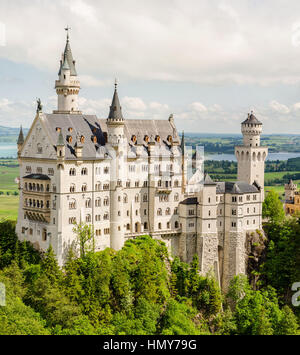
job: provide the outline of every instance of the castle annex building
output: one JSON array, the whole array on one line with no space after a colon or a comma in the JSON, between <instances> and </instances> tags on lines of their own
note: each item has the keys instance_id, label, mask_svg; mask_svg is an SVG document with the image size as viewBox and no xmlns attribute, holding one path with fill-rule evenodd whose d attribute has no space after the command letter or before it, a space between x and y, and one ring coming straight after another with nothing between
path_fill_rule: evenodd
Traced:
<instances>
[{"instance_id":1,"label":"castle annex building","mask_svg":"<svg viewBox=\"0 0 300 355\"><path fill-rule=\"evenodd\" d=\"M16 231L20 240L28 240L41 250L45 250L52 245L60 264L64 263L68 249L75 239L73 229L74 223L85 222L94 225L96 251L110 247L118 251L126 240L144 234L148 234L165 242L171 254L180 256L182 260L190 262L196 253L200 258L200 270L204 275L212 269L224 290L234 275L246 272L246 259L245 246L247 235L262 228L262 203L264 196L264 165L268 148L259 146L262 123L251 113L242 123L243 145L235 148L238 165L238 182L214 182L207 174L198 181L199 188L195 190L188 188L190 181L195 182L195 176L188 177L188 159L184 144L184 136L180 139L172 115L164 120L129 120L121 110L116 83L107 119L84 114L78 106L80 84L72 54L68 35L55 86L57 97L57 109L51 113L44 113L40 101L35 118L25 140L21 129L18 141L18 156L20 167L20 201Z\"/></svg>"}]
</instances>

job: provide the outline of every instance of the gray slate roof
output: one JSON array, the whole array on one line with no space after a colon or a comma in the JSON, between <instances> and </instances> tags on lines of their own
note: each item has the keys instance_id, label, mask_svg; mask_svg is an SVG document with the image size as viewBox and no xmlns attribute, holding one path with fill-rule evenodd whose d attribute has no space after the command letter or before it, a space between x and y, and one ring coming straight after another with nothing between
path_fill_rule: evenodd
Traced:
<instances>
[{"instance_id":1,"label":"gray slate roof","mask_svg":"<svg viewBox=\"0 0 300 355\"><path fill-rule=\"evenodd\" d=\"M122 112L120 104L116 87L115 88L114 94L113 96L112 103L110 107L110 110L108 118L110 119L123 120Z\"/></svg>"},{"instance_id":2,"label":"gray slate roof","mask_svg":"<svg viewBox=\"0 0 300 355\"><path fill-rule=\"evenodd\" d=\"M255 185L251 185L245 182L239 182L241 181L235 182L229 182L225 181L227 182L217 182L217 193L227 193L236 194L251 193L255 193L259 192L259 190Z\"/></svg>"},{"instance_id":3,"label":"gray slate roof","mask_svg":"<svg viewBox=\"0 0 300 355\"><path fill-rule=\"evenodd\" d=\"M103 156L104 152L103 149L106 150L105 144L107 135L107 119L98 119L96 115L72 114L56 114L43 114L43 121L54 145L56 145L60 134L55 128L60 128L65 146L65 155L66 159L75 159L75 153L76 135L83 135L85 138L82 151L82 156L84 159L95 158L100 158L99 154ZM173 128L168 120L130 120L124 120L124 130L128 143L132 145L133 143L131 139L133 135L139 137L140 144L143 143L146 145L144 139L146 135L155 137L156 135L160 135L161 139L161 143L153 142L157 145L165 146L169 150L169 145L166 138L173 133ZM72 138L72 143L68 143L67 139L70 135ZM97 136L97 141L95 144L92 137ZM72 132L69 132L68 128L72 128Z\"/></svg>"},{"instance_id":4,"label":"gray slate roof","mask_svg":"<svg viewBox=\"0 0 300 355\"><path fill-rule=\"evenodd\" d=\"M24 142L24 137L22 127L21 125L19 135L18 137L17 144L23 144Z\"/></svg>"},{"instance_id":5,"label":"gray slate roof","mask_svg":"<svg viewBox=\"0 0 300 355\"><path fill-rule=\"evenodd\" d=\"M252 114L248 114L248 116L246 120L241 123L243 124L255 124L262 125L262 123L256 118L252 112L250 113Z\"/></svg>"},{"instance_id":6,"label":"gray slate roof","mask_svg":"<svg viewBox=\"0 0 300 355\"><path fill-rule=\"evenodd\" d=\"M68 66L70 70L70 75L73 76L77 76L77 73L75 67L75 62L73 58L71 49L68 37L66 43L63 56L65 62L65 58L67 62L67 64L65 63L65 64L61 61L61 63L58 75L62 74L61 73L62 66L68 64Z\"/></svg>"},{"instance_id":7,"label":"gray slate roof","mask_svg":"<svg viewBox=\"0 0 300 355\"><path fill-rule=\"evenodd\" d=\"M209 174L206 173L204 177L204 185L216 185L216 182L213 181L209 175Z\"/></svg>"}]
</instances>

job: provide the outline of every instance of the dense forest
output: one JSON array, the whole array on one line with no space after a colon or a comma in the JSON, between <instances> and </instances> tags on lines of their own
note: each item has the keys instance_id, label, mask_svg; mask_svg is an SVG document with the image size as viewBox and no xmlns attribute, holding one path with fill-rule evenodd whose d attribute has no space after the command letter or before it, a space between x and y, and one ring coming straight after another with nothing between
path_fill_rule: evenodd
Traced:
<instances>
[{"instance_id":1,"label":"dense forest","mask_svg":"<svg viewBox=\"0 0 300 355\"><path fill-rule=\"evenodd\" d=\"M267 196L263 214L269 221L265 226L266 235L264 256L257 264L257 269L252 271L255 275L255 283L251 282L244 276L237 276L232 280L229 291L226 295L222 293L213 275L200 276L198 260L196 255L190 265L182 262L177 258L170 258L164 243L147 236L143 236L127 241L122 249L117 252L109 248L100 252L93 252L91 228L85 226L77 226L80 256L70 247L66 264L62 269L58 266L52 247L42 254L34 250L28 242L19 242L14 231L16 222L2 221L0 225L0 281L6 286L6 306L0 306L0 334L120 334L174 335L221 334L227 335L246 334L251 335L274 334L300 334L300 309L291 305L292 294L291 285L300 280L300 223L298 218L285 218L278 196L274 193Z\"/></svg>"}]
</instances>

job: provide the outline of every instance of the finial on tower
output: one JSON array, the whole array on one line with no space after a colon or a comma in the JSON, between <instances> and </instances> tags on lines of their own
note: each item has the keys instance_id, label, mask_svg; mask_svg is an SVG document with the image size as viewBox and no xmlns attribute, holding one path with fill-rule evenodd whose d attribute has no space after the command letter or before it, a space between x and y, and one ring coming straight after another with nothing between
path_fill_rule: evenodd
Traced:
<instances>
[{"instance_id":1,"label":"finial on tower","mask_svg":"<svg viewBox=\"0 0 300 355\"><path fill-rule=\"evenodd\" d=\"M69 30L71 30L71 29L67 24L67 28L66 26L65 30L67 33L67 42L69 39Z\"/></svg>"},{"instance_id":2,"label":"finial on tower","mask_svg":"<svg viewBox=\"0 0 300 355\"><path fill-rule=\"evenodd\" d=\"M115 85L115 92L117 89L117 84L118 86L117 78L115 78L114 87Z\"/></svg>"}]
</instances>

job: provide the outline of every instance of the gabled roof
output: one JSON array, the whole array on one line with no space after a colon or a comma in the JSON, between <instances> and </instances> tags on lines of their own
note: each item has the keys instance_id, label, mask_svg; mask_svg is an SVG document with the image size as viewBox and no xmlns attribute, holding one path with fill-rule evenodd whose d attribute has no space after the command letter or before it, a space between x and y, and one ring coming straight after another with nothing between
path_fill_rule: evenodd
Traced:
<instances>
[{"instance_id":1,"label":"gabled roof","mask_svg":"<svg viewBox=\"0 0 300 355\"><path fill-rule=\"evenodd\" d=\"M216 184L207 173L206 173L204 177L204 185L216 185Z\"/></svg>"}]
</instances>

